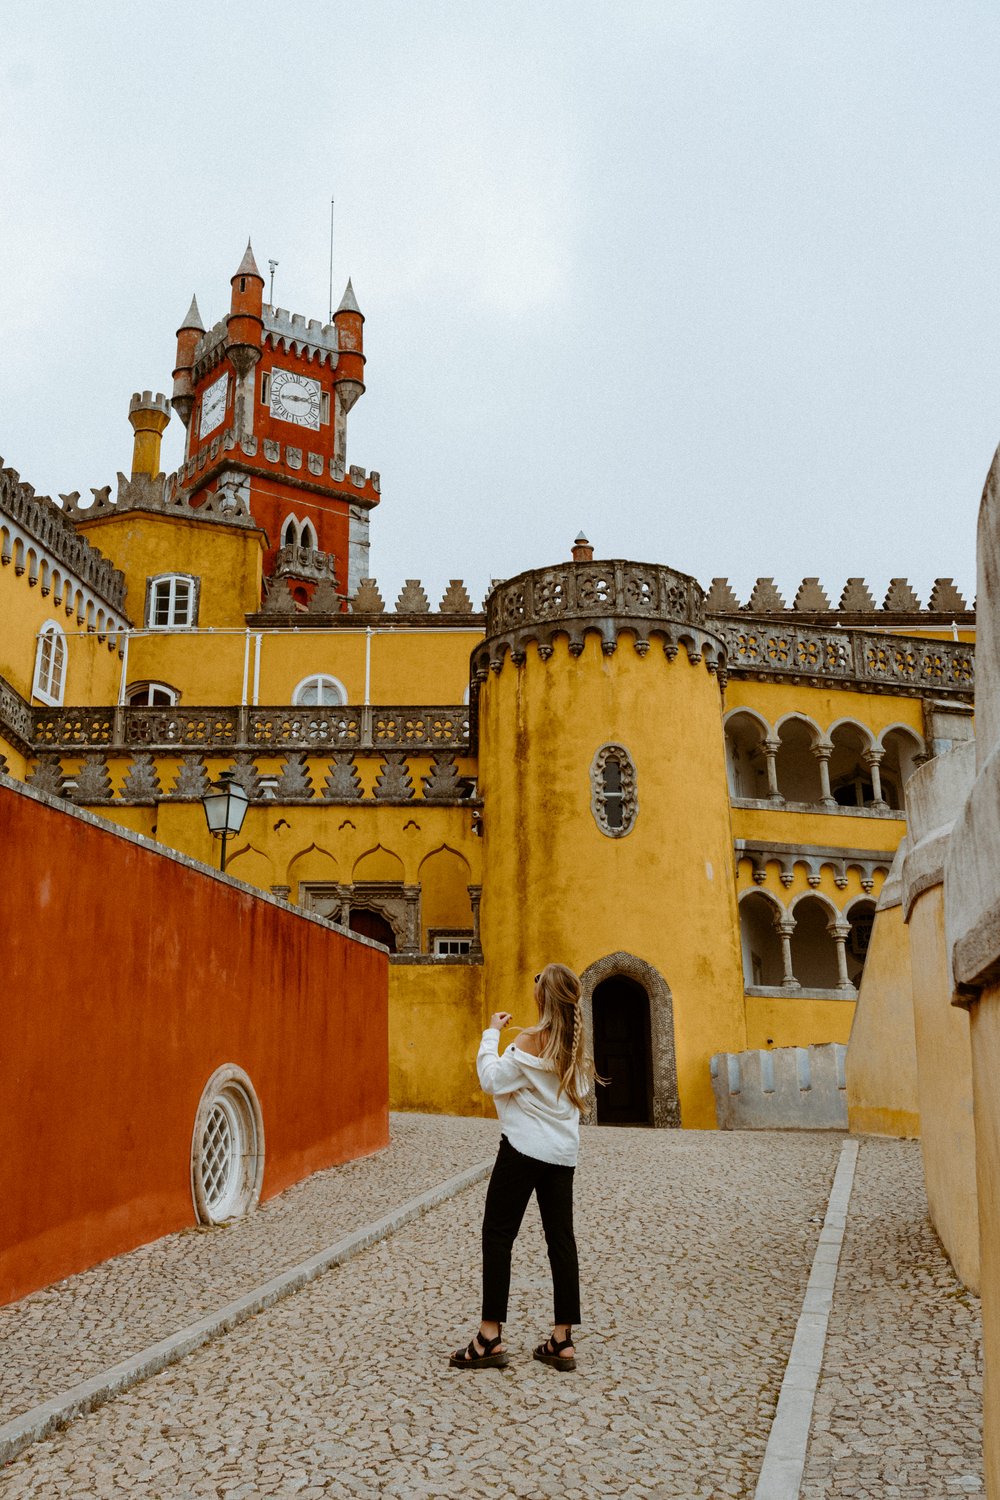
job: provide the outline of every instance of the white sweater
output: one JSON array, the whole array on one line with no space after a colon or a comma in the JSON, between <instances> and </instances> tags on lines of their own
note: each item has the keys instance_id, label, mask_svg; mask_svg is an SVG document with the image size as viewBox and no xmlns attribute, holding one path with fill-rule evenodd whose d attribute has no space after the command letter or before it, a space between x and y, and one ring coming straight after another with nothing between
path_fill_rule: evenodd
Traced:
<instances>
[{"instance_id":1,"label":"white sweater","mask_svg":"<svg viewBox=\"0 0 1000 1500\"><path fill-rule=\"evenodd\" d=\"M477 1058L477 1069L482 1089L493 1097L503 1133L513 1148L522 1154L553 1165L576 1166L578 1156L580 1112L567 1095L559 1092L559 1082L553 1064L511 1044L501 1058L498 1054L500 1032L492 1027L484 1030Z\"/></svg>"}]
</instances>

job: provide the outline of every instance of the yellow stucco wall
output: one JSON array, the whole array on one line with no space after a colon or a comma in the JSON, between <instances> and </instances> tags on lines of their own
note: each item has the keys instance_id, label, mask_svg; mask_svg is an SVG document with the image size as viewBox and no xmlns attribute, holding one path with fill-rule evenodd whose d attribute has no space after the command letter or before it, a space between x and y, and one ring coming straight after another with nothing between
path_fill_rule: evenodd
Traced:
<instances>
[{"instance_id":1,"label":"yellow stucco wall","mask_svg":"<svg viewBox=\"0 0 1000 1500\"><path fill-rule=\"evenodd\" d=\"M745 996L747 1037L746 1046L751 1049L793 1046L804 1046L835 1042L846 1043L850 1034L856 1004L852 999L838 1000L810 998L807 991L801 995L768 997Z\"/></svg>"},{"instance_id":2,"label":"yellow stucco wall","mask_svg":"<svg viewBox=\"0 0 1000 1500\"><path fill-rule=\"evenodd\" d=\"M975 1292L980 1287L979 1232L976 1189L976 1153L969 1018L966 1012L949 1004L951 990L944 922L943 886L933 885L921 893L911 906L909 920L919 1108L926 1187L931 1218L958 1275Z\"/></svg>"},{"instance_id":3,"label":"yellow stucco wall","mask_svg":"<svg viewBox=\"0 0 1000 1500\"><path fill-rule=\"evenodd\" d=\"M468 1115L493 1114L492 1102L481 1092L474 1064L481 1034L489 1018L486 1008L482 966L462 964L412 964L394 961L390 964L389 993L390 1107Z\"/></svg>"},{"instance_id":4,"label":"yellow stucco wall","mask_svg":"<svg viewBox=\"0 0 1000 1500\"><path fill-rule=\"evenodd\" d=\"M3 623L3 647L0 671L23 698L32 701L38 633L46 623L55 622L63 633L66 656L63 702L69 704L113 702L117 699L120 665L114 642L100 639L78 622L75 614L67 617L65 601L57 605L51 593L43 595L41 583L30 584L27 570L19 576L11 563L0 569L0 619Z\"/></svg>"},{"instance_id":5,"label":"yellow stucco wall","mask_svg":"<svg viewBox=\"0 0 1000 1500\"><path fill-rule=\"evenodd\" d=\"M984 989L970 1012L975 1093L978 1199L980 1227L983 1339L985 1351L984 1412L984 1461L989 1497L1000 1496L1000 1102L996 1084L1000 1073L1000 983Z\"/></svg>"},{"instance_id":6,"label":"yellow stucco wall","mask_svg":"<svg viewBox=\"0 0 1000 1500\"><path fill-rule=\"evenodd\" d=\"M683 649L672 663L657 648L640 657L626 638L611 657L590 634L578 659L570 656L565 639L557 639L551 660L543 661L531 644L522 667L509 662L482 684L480 784L489 810L485 830L482 930L492 1007L510 1010L521 1025L531 1021L532 976L546 961L561 960L580 972L604 956L625 950L656 968L671 990L682 1123L709 1128L716 1123L708 1063L714 1051L744 1049L746 1033L718 684L701 663L692 665ZM590 810L592 758L606 741L623 744L636 765L639 812L633 831L621 839L601 833Z\"/></svg>"},{"instance_id":7,"label":"yellow stucco wall","mask_svg":"<svg viewBox=\"0 0 1000 1500\"><path fill-rule=\"evenodd\" d=\"M920 1135L910 943L901 905L895 904L876 913L846 1060L849 1129L852 1133L911 1138Z\"/></svg>"},{"instance_id":8,"label":"yellow stucco wall","mask_svg":"<svg viewBox=\"0 0 1000 1500\"><path fill-rule=\"evenodd\" d=\"M824 734L842 719L850 719L869 728L876 736L895 724L907 727L923 736L922 704L919 698L895 697L890 694L866 693L850 688L805 687L796 682L762 682L745 678L731 680L726 687L726 713L740 707L751 708L768 722L773 729L787 715L809 717Z\"/></svg>"}]
</instances>

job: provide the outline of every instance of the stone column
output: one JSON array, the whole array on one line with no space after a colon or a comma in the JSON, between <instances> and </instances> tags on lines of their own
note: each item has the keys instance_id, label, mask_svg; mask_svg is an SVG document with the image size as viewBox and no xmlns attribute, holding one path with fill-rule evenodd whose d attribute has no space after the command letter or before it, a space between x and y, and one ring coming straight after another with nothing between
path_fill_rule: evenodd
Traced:
<instances>
[{"instance_id":1,"label":"stone column","mask_svg":"<svg viewBox=\"0 0 1000 1500\"><path fill-rule=\"evenodd\" d=\"M482 959L482 954L480 931L480 906L482 890L481 885L468 885L468 889L472 912L473 931L470 949L470 958Z\"/></svg>"},{"instance_id":2,"label":"stone column","mask_svg":"<svg viewBox=\"0 0 1000 1500\"><path fill-rule=\"evenodd\" d=\"M832 754L833 745L820 743L813 747L813 752L819 763L819 768L821 788L821 804L827 808L834 808L838 805L831 792L829 772L829 761Z\"/></svg>"},{"instance_id":3,"label":"stone column","mask_svg":"<svg viewBox=\"0 0 1000 1500\"><path fill-rule=\"evenodd\" d=\"M782 804L785 800L779 790L777 778L776 757L780 746L780 741L776 739L765 739L762 744L762 750L765 760L768 788L768 800Z\"/></svg>"},{"instance_id":4,"label":"stone column","mask_svg":"<svg viewBox=\"0 0 1000 1500\"><path fill-rule=\"evenodd\" d=\"M836 955L838 971L838 990L853 990L854 986L849 978L846 955L846 943L850 933L850 924L834 920L828 924L827 931L833 936L836 947Z\"/></svg>"},{"instance_id":5,"label":"stone column","mask_svg":"<svg viewBox=\"0 0 1000 1500\"><path fill-rule=\"evenodd\" d=\"M870 772L873 790L873 805L881 809L887 809L888 805L883 798L880 773L880 764L885 752L881 749L871 749L864 752L862 759L865 766Z\"/></svg>"},{"instance_id":6,"label":"stone column","mask_svg":"<svg viewBox=\"0 0 1000 1500\"><path fill-rule=\"evenodd\" d=\"M410 953L417 953L421 952L420 909L420 885L403 887L405 902L406 936L400 951Z\"/></svg>"},{"instance_id":7,"label":"stone column","mask_svg":"<svg viewBox=\"0 0 1000 1500\"><path fill-rule=\"evenodd\" d=\"M793 972L791 948L791 936L796 925L793 917L785 916L775 919L775 926L780 936L782 951L783 973L782 986L788 988L801 988Z\"/></svg>"}]
</instances>

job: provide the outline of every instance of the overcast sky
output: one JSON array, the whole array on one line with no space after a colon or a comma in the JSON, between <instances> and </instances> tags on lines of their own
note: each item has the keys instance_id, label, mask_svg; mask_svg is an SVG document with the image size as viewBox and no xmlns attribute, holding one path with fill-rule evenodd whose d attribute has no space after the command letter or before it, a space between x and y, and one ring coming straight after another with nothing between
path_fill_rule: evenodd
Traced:
<instances>
[{"instance_id":1,"label":"overcast sky","mask_svg":"<svg viewBox=\"0 0 1000 1500\"><path fill-rule=\"evenodd\" d=\"M335 302L349 273L366 318L367 392L350 416L348 461L382 471L382 504L373 517L372 567L391 606L405 577L422 577L435 606L449 577L464 577L478 603L490 579L563 559L581 527L602 555L658 560L708 580L727 574L745 599L756 575L774 575L789 601L803 575L818 575L834 597L848 575L867 575L881 600L891 576L909 576L924 597L939 574L973 592L976 506L1000 428L997 303L1000 296L1000 9L994 0L756 0L537 0L264 4L5 1L0 59L0 454L42 493L89 489L130 466L129 395L137 388L170 389L177 327L195 290L206 324L222 316L248 234L260 265L278 259L274 302L311 317L327 315L330 196L335 196ZM168 468L177 465L183 431L175 418L164 448Z\"/></svg>"}]
</instances>

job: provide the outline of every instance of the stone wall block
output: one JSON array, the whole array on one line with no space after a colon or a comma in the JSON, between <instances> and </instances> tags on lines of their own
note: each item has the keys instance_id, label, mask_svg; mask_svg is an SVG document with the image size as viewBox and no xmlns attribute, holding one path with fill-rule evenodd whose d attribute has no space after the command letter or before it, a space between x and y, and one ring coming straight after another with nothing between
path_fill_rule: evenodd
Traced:
<instances>
[{"instance_id":1,"label":"stone wall block","mask_svg":"<svg viewBox=\"0 0 1000 1500\"><path fill-rule=\"evenodd\" d=\"M717 1121L720 1129L818 1129L847 1130L847 1102L845 1078L846 1046L836 1043L815 1046L749 1050L736 1054L716 1054L711 1061L712 1088L715 1097Z\"/></svg>"}]
</instances>

